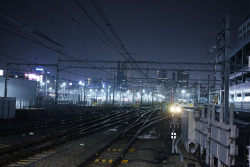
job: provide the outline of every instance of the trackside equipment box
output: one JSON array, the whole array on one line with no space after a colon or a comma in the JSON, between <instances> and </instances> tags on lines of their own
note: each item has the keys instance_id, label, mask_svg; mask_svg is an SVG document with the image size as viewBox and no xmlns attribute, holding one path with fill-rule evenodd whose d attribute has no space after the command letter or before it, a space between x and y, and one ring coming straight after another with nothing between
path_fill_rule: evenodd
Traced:
<instances>
[{"instance_id":1,"label":"trackside equipment box","mask_svg":"<svg viewBox=\"0 0 250 167\"><path fill-rule=\"evenodd\" d=\"M16 97L0 97L0 119L8 119L13 118L15 117L16 101Z\"/></svg>"}]
</instances>

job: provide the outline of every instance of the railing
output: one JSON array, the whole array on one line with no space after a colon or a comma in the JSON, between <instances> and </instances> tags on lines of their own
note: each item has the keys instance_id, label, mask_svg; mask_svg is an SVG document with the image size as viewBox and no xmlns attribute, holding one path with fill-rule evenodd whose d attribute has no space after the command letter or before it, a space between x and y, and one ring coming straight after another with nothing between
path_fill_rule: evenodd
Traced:
<instances>
[{"instance_id":1,"label":"railing","mask_svg":"<svg viewBox=\"0 0 250 167\"><path fill-rule=\"evenodd\" d=\"M250 109L250 101L248 102L234 102L236 110L237 109Z\"/></svg>"}]
</instances>

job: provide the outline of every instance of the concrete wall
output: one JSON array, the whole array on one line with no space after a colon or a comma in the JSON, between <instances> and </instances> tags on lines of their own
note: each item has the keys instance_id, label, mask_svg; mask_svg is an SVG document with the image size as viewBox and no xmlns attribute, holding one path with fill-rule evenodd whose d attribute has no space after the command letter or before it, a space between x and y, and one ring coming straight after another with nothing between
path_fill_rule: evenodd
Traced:
<instances>
[{"instance_id":1,"label":"concrete wall","mask_svg":"<svg viewBox=\"0 0 250 167\"><path fill-rule=\"evenodd\" d=\"M194 116L193 118L194 111L190 110L183 110L181 120L181 135L183 143L185 146L187 151L189 151L189 144L193 142L194 143L195 143L196 133L195 128L196 130L196 124Z\"/></svg>"},{"instance_id":2,"label":"concrete wall","mask_svg":"<svg viewBox=\"0 0 250 167\"><path fill-rule=\"evenodd\" d=\"M8 90L7 97L16 97L17 100L34 100L36 97L36 81L32 81L18 78L9 78L8 83ZM0 77L0 97L3 97L4 95L5 83L5 79L4 77Z\"/></svg>"},{"instance_id":3,"label":"concrete wall","mask_svg":"<svg viewBox=\"0 0 250 167\"><path fill-rule=\"evenodd\" d=\"M188 138L190 142L195 142L195 137L196 137L195 133L196 125L195 119L193 115L194 113L194 111L189 111L189 113L188 111L189 117L188 122L189 120L188 127Z\"/></svg>"}]
</instances>

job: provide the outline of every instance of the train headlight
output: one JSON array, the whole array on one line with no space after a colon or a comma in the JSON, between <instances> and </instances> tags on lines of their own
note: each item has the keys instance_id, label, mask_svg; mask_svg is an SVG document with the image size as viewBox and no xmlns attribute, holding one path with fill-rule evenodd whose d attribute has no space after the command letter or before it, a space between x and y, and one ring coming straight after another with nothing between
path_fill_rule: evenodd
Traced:
<instances>
[{"instance_id":1,"label":"train headlight","mask_svg":"<svg viewBox=\"0 0 250 167\"><path fill-rule=\"evenodd\" d=\"M177 107L176 108L176 112L179 112L177 113L181 112L181 108L179 106Z\"/></svg>"},{"instance_id":2,"label":"train headlight","mask_svg":"<svg viewBox=\"0 0 250 167\"><path fill-rule=\"evenodd\" d=\"M177 105L174 105L170 106L170 112L175 113L180 113L181 111L181 107Z\"/></svg>"},{"instance_id":3,"label":"train headlight","mask_svg":"<svg viewBox=\"0 0 250 167\"><path fill-rule=\"evenodd\" d=\"M173 106L171 106L170 109L171 112L175 112L175 107Z\"/></svg>"}]
</instances>

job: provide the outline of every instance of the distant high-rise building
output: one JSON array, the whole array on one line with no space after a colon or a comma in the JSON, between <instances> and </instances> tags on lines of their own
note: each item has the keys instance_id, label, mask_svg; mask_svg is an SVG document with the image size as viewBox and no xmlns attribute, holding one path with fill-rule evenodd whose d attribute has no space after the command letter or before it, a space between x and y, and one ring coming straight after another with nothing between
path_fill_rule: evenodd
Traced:
<instances>
[{"instance_id":1,"label":"distant high-rise building","mask_svg":"<svg viewBox=\"0 0 250 167\"><path fill-rule=\"evenodd\" d=\"M127 87L127 64L123 62L119 62L118 64L117 77L117 87L122 89L126 89Z\"/></svg>"},{"instance_id":2,"label":"distant high-rise building","mask_svg":"<svg viewBox=\"0 0 250 167\"><path fill-rule=\"evenodd\" d=\"M167 74L166 70L162 69L161 69L157 72L158 74L158 79L163 80L169 79L167 78Z\"/></svg>"},{"instance_id":3,"label":"distant high-rise building","mask_svg":"<svg viewBox=\"0 0 250 167\"><path fill-rule=\"evenodd\" d=\"M174 72L172 72L172 80L175 81L176 79L176 73Z\"/></svg>"},{"instance_id":4,"label":"distant high-rise building","mask_svg":"<svg viewBox=\"0 0 250 167\"><path fill-rule=\"evenodd\" d=\"M189 73L185 71L177 71L177 87L181 88L186 89L188 88L189 80Z\"/></svg>"},{"instance_id":5,"label":"distant high-rise building","mask_svg":"<svg viewBox=\"0 0 250 167\"><path fill-rule=\"evenodd\" d=\"M162 94L165 94L166 88L167 78L168 80L167 75L167 74L166 70L162 69L161 69L158 71L157 72L158 75L156 88L157 92L158 92Z\"/></svg>"}]
</instances>

